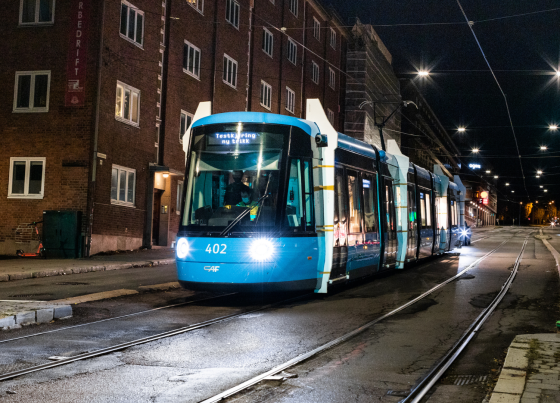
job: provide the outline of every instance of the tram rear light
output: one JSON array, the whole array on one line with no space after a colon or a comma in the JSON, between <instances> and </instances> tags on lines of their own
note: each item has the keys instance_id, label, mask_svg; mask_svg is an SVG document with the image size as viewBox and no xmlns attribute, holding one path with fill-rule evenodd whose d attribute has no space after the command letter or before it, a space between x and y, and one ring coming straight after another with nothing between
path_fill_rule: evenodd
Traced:
<instances>
[{"instance_id":1,"label":"tram rear light","mask_svg":"<svg viewBox=\"0 0 560 403\"><path fill-rule=\"evenodd\" d=\"M188 255L190 247L186 238L180 238L177 243L176 252L178 258L184 258Z\"/></svg>"},{"instance_id":2,"label":"tram rear light","mask_svg":"<svg viewBox=\"0 0 560 403\"><path fill-rule=\"evenodd\" d=\"M264 239L258 239L252 242L251 249L251 254L254 260L260 261L264 261L269 259L273 255L274 251L274 246L270 240Z\"/></svg>"}]
</instances>

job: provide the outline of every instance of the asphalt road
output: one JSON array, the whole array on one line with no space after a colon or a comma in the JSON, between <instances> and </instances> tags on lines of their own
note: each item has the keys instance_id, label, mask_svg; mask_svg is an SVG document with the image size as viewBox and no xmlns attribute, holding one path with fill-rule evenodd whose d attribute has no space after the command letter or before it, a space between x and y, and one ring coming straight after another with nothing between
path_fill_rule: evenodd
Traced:
<instances>
[{"instance_id":1,"label":"asphalt road","mask_svg":"<svg viewBox=\"0 0 560 403\"><path fill-rule=\"evenodd\" d=\"M86 361L20 377L0 384L0 401L12 402L114 402L159 402L176 401L197 402L329 341L401 305L455 274L474 260L508 239L500 250L463 276L397 315L382 322L348 342L289 370L299 377L282 382L264 382L236 401L338 402L343 401L398 401L450 347L498 291L508 275L525 237L532 229L505 228L491 233L490 237L461 250L461 256L453 254L391 275L343 288L328 296L313 296L194 331ZM430 402L461 402L482 401L489 386L479 383L459 386L451 385L456 375L479 375L491 380L499 368L507 347L515 335L523 333L552 332L558 315L558 276L551 255L541 242L531 237L516 279L509 293L473 343L437 386L429 398ZM201 302L31 338L0 344L0 373L47 361L50 355L72 355L208 319L257 307L266 301L233 297ZM76 310L77 316L68 325L210 296L179 291L141 295L80 305ZM57 328L51 325L34 326L33 331ZM9 335L29 334L31 327Z\"/></svg>"}]
</instances>

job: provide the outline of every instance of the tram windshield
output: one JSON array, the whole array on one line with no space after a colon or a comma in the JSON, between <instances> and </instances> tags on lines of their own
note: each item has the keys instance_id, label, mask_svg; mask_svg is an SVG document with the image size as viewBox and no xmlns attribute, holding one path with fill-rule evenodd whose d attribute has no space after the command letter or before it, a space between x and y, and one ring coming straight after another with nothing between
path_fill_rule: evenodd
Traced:
<instances>
[{"instance_id":1,"label":"tram windshield","mask_svg":"<svg viewBox=\"0 0 560 403\"><path fill-rule=\"evenodd\" d=\"M235 222L236 231L249 231L257 226L271 227L275 226L280 178L282 149L290 130L289 126L254 124L244 124L233 123L198 127L193 130L188 177L182 224L190 230L220 231Z\"/></svg>"}]
</instances>

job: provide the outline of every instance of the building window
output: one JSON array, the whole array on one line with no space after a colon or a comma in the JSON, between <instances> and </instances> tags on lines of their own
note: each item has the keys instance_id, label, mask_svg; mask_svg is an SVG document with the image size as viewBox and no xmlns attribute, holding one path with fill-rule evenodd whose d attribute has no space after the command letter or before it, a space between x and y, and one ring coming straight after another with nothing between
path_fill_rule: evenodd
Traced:
<instances>
[{"instance_id":1,"label":"building window","mask_svg":"<svg viewBox=\"0 0 560 403\"><path fill-rule=\"evenodd\" d=\"M330 45L334 50L336 47L336 32L334 29L330 28Z\"/></svg>"},{"instance_id":2,"label":"building window","mask_svg":"<svg viewBox=\"0 0 560 403\"><path fill-rule=\"evenodd\" d=\"M204 4L203 0L187 0L187 3L190 4L190 5L201 13L203 13L203 4Z\"/></svg>"},{"instance_id":3,"label":"building window","mask_svg":"<svg viewBox=\"0 0 560 403\"><path fill-rule=\"evenodd\" d=\"M319 66L316 62L312 61L312 81L317 84L319 83Z\"/></svg>"},{"instance_id":4,"label":"building window","mask_svg":"<svg viewBox=\"0 0 560 403\"><path fill-rule=\"evenodd\" d=\"M139 122L140 106L140 92L139 90L117 80L116 95L116 109L115 118L126 123L138 126Z\"/></svg>"},{"instance_id":5,"label":"building window","mask_svg":"<svg viewBox=\"0 0 560 403\"><path fill-rule=\"evenodd\" d=\"M51 71L33 71L31 72L16 72L15 80L14 97L13 112L48 112L49 108L50 80Z\"/></svg>"},{"instance_id":6,"label":"building window","mask_svg":"<svg viewBox=\"0 0 560 403\"><path fill-rule=\"evenodd\" d=\"M320 40L320 23L314 16L313 19L313 33L314 37L318 40Z\"/></svg>"},{"instance_id":7,"label":"building window","mask_svg":"<svg viewBox=\"0 0 560 403\"><path fill-rule=\"evenodd\" d=\"M178 181L177 188L176 208L176 214L179 215L181 214L182 206L183 182L184 183L183 181Z\"/></svg>"},{"instance_id":8,"label":"building window","mask_svg":"<svg viewBox=\"0 0 560 403\"><path fill-rule=\"evenodd\" d=\"M142 47L143 42L144 20L144 13L131 4L125 1L122 1L121 6L120 33L122 37Z\"/></svg>"},{"instance_id":9,"label":"building window","mask_svg":"<svg viewBox=\"0 0 560 403\"><path fill-rule=\"evenodd\" d=\"M134 207L135 199L135 180L136 172L134 169L113 165L112 167L111 190L111 203L114 204L125 205Z\"/></svg>"},{"instance_id":10,"label":"building window","mask_svg":"<svg viewBox=\"0 0 560 403\"><path fill-rule=\"evenodd\" d=\"M12 157L10 160L10 170L8 187L8 198L42 199L44 196L44 189L45 167L46 158L42 157L26 158L28 157Z\"/></svg>"},{"instance_id":11,"label":"building window","mask_svg":"<svg viewBox=\"0 0 560 403\"><path fill-rule=\"evenodd\" d=\"M287 56L289 61L295 65L297 65L297 46L296 42L291 39L288 39L288 54Z\"/></svg>"},{"instance_id":12,"label":"building window","mask_svg":"<svg viewBox=\"0 0 560 403\"><path fill-rule=\"evenodd\" d=\"M270 110L271 108L271 95L272 89L270 85L264 81L261 81L260 103L265 108Z\"/></svg>"},{"instance_id":13,"label":"building window","mask_svg":"<svg viewBox=\"0 0 560 403\"><path fill-rule=\"evenodd\" d=\"M55 0L20 0L20 16L19 23L20 25L35 24L52 24L54 21Z\"/></svg>"},{"instance_id":14,"label":"building window","mask_svg":"<svg viewBox=\"0 0 560 403\"><path fill-rule=\"evenodd\" d=\"M298 0L288 0L290 1L289 5L289 9L297 18L298 14Z\"/></svg>"},{"instance_id":15,"label":"building window","mask_svg":"<svg viewBox=\"0 0 560 403\"><path fill-rule=\"evenodd\" d=\"M327 116L330 123L334 126L334 112L332 110L328 109L327 110Z\"/></svg>"},{"instance_id":16,"label":"building window","mask_svg":"<svg viewBox=\"0 0 560 403\"><path fill-rule=\"evenodd\" d=\"M262 49L265 53L271 57L273 56L273 36L271 32L266 28L263 28L263 40Z\"/></svg>"},{"instance_id":17,"label":"building window","mask_svg":"<svg viewBox=\"0 0 560 403\"><path fill-rule=\"evenodd\" d=\"M333 89L335 89L335 71L331 68L329 66L329 86Z\"/></svg>"},{"instance_id":18,"label":"building window","mask_svg":"<svg viewBox=\"0 0 560 403\"><path fill-rule=\"evenodd\" d=\"M234 26L234 27L239 28L239 15L240 5L234 0L226 0L226 20Z\"/></svg>"},{"instance_id":19,"label":"building window","mask_svg":"<svg viewBox=\"0 0 560 403\"><path fill-rule=\"evenodd\" d=\"M224 54L223 65L223 82L235 88L236 88L237 62L234 59L230 58L227 54Z\"/></svg>"},{"instance_id":20,"label":"building window","mask_svg":"<svg viewBox=\"0 0 560 403\"><path fill-rule=\"evenodd\" d=\"M288 87L286 87L286 110L287 110L293 114L295 111L295 92Z\"/></svg>"},{"instance_id":21,"label":"building window","mask_svg":"<svg viewBox=\"0 0 560 403\"><path fill-rule=\"evenodd\" d=\"M183 138L192 123L193 117L193 115L189 113L182 110L181 109L180 125L180 129L179 140L180 144L183 144Z\"/></svg>"},{"instance_id":22,"label":"building window","mask_svg":"<svg viewBox=\"0 0 560 403\"><path fill-rule=\"evenodd\" d=\"M198 79L200 78L200 49L194 46L190 43L185 40L184 43L183 68L184 72Z\"/></svg>"}]
</instances>

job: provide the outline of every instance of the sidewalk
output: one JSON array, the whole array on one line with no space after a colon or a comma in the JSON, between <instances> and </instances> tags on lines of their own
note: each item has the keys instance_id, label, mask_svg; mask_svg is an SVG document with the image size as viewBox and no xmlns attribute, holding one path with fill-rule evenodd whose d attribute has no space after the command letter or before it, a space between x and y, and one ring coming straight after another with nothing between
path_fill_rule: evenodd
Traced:
<instances>
[{"instance_id":1,"label":"sidewalk","mask_svg":"<svg viewBox=\"0 0 560 403\"><path fill-rule=\"evenodd\" d=\"M4 259L0 260L0 282L20 280L31 278L36 278L63 275L68 275L96 271L117 270L138 267L154 266L172 264L175 262L174 253L174 249L154 249L138 251L126 252L109 255L97 255L90 258L74 259L56 259L24 258Z\"/></svg>"}]
</instances>

